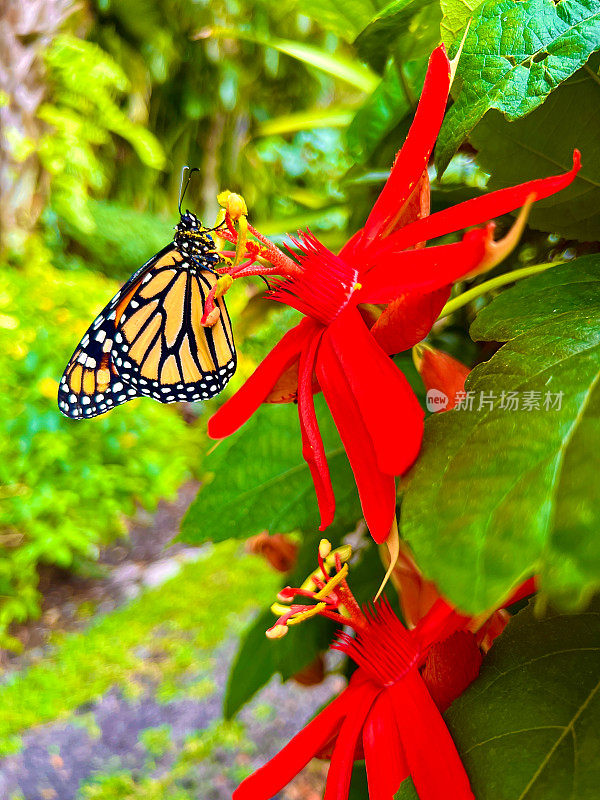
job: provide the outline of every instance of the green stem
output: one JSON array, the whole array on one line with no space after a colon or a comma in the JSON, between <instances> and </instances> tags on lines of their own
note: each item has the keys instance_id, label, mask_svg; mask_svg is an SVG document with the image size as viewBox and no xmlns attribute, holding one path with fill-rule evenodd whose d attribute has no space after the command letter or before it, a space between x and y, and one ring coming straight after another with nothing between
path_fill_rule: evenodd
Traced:
<instances>
[{"instance_id":1,"label":"green stem","mask_svg":"<svg viewBox=\"0 0 600 800\"><path fill-rule=\"evenodd\" d=\"M440 313L438 319L448 316L480 296L496 288L509 284L559 265L566 262L560 261L553 261L519 269L500 275L489 280L470 289L447 302Z\"/></svg>"}]
</instances>

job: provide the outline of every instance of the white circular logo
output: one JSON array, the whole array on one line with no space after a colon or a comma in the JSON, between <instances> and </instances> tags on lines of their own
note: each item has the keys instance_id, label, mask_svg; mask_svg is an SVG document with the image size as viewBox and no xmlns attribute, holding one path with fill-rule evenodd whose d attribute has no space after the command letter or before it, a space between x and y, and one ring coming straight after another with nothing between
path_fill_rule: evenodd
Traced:
<instances>
[{"instance_id":1,"label":"white circular logo","mask_svg":"<svg viewBox=\"0 0 600 800\"><path fill-rule=\"evenodd\" d=\"M448 396L442 391L435 389L429 389L426 394L426 403L427 409L431 412L438 412L444 410L448 404L449 400Z\"/></svg>"}]
</instances>

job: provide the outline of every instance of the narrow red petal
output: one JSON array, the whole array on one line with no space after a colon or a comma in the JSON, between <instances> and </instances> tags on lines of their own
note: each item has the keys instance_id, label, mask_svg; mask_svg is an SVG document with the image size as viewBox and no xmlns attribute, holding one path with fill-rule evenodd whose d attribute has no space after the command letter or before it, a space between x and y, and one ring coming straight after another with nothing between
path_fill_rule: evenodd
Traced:
<instances>
[{"instance_id":1,"label":"narrow red petal","mask_svg":"<svg viewBox=\"0 0 600 800\"><path fill-rule=\"evenodd\" d=\"M343 443L354 474L366 523L375 541L380 542L385 540L389 532L395 514L396 496L394 478L381 472L378 466L372 442L366 428L359 408L326 333L323 337L317 359L317 376L327 403Z\"/></svg>"},{"instance_id":2,"label":"narrow red petal","mask_svg":"<svg viewBox=\"0 0 600 800\"><path fill-rule=\"evenodd\" d=\"M405 292L417 291L429 293L446 286L475 269L482 261L486 252L486 243L491 235L491 231L485 227L467 232L460 242L421 249L407 250L378 262L368 270L366 276L361 277L362 287L356 296L358 302L371 303L389 303Z\"/></svg>"},{"instance_id":3,"label":"narrow red petal","mask_svg":"<svg viewBox=\"0 0 600 800\"><path fill-rule=\"evenodd\" d=\"M401 475L411 466L418 454L422 438L424 413L404 375L380 347L371 335L356 308L348 307L329 328L328 337L356 401L366 428L373 444L379 469L383 472L392 475Z\"/></svg>"},{"instance_id":4,"label":"narrow red petal","mask_svg":"<svg viewBox=\"0 0 600 800\"><path fill-rule=\"evenodd\" d=\"M366 222L361 243L366 246L376 238L387 235L394 229L403 212L404 207L427 166L444 116L450 85L450 66L444 46L440 45L431 55L423 89L415 116L404 145L398 154L389 177Z\"/></svg>"},{"instance_id":5,"label":"narrow red petal","mask_svg":"<svg viewBox=\"0 0 600 800\"><path fill-rule=\"evenodd\" d=\"M440 713L428 692L417 669L412 670L389 689L388 694L394 706L399 733L411 776L420 800L475 800L468 778L451 736Z\"/></svg>"},{"instance_id":6,"label":"narrow red petal","mask_svg":"<svg viewBox=\"0 0 600 800\"><path fill-rule=\"evenodd\" d=\"M440 313L450 294L450 287L444 287L432 293L412 292L401 295L386 307L370 330L371 333L383 350L390 355L402 352L409 349L426 337Z\"/></svg>"},{"instance_id":7,"label":"narrow red petal","mask_svg":"<svg viewBox=\"0 0 600 800\"><path fill-rule=\"evenodd\" d=\"M554 194L568 186L575 178L580 168L581 163L579 150L574 150L572 169L560 175L528 181L514 187L505 188L464 202L417 221L394 233L379 246L376 242L370 249L369 258L373 258L376 252L379 257L402 251L420 241L432 239L468 227L480 224L493 218L510 212L524 205L530 194L534 193L537 201Z\"/></svg>"},{"instance_id":8,"label":"narrow red petal","mask_svg":"<svg viewBox=\"0 0 600 800\"><path fill-rule=\"evenodd\" d=\"M363 729L363 744L368 782L369 800L392 800L402 781L409 775L408 766L401 745L393 710L387 693L383 692L374 703Z\"/></svg>"},{"instance_id":9,"label":"narrow red petal","mask_svg":"<svg viewBox=\"0 0 600 800\"><path fill-rule=\"evenodd\" d=\"M317 325L313 320L304 319L296 326L287 332L261 363L245 383L211 418L208 423L208 435L214 439L220 439L230 435L248 420L265 399L282 373L297 359L306 342L306 338L316 329Z\"/></svg>"},{"instance_id":10,"label":"narrow red petal","mask_svg":"<svg viewBox=\"0 0 600 800\"><path fill-rule=\"evenodd\" d=\"M337 737L337 741L334 749L328 774L324 800L347 800L350 784L356 748L364 725L372 705L380 690L375 684L369 682L361 685L354 693L352 704L348 706L347 713Z\"/></svg>"},{"instance_id":11,"label":"narrow red petal","mask_svg":"<svg viewBox=\"0 0 600 800\"><path fill-rule=\"evenodd\" d=\"M269 800L293 779L339 729L348 709L353 707L356 690L351 686L345 690L310 722L272 759L243 781L233 794L233 800Z\"/></svg>"},{"instance_id":12,"label":"narrow red petal","mask_svg":"<svg viewBox=\"0 0 600 800\"><path fill-rule=\"evenodd\" d=\"M314 334L300 356L298 388L298 407L303 447L303 456L310 469L314 484L321 517L321 524L320 529L324 530L333 520L335 512L335 499L323 443L318 426L314 405L313 390L313 374L316 356L322 335L321 331Z\"/></svg>"}]
</instances>

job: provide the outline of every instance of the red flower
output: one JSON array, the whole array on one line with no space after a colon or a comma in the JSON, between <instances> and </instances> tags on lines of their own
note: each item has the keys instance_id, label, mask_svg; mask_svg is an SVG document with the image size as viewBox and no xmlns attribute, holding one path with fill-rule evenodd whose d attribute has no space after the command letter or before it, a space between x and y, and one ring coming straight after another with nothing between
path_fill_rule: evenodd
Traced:
<instances>
[{"instance_id":1,"label":"red flower","mask_svg":"<svg viewBox=\"0 0 600 800\"><path fill-rule=\"evenodd\" d=\"M449 732L419 672L432 645L463 627L465 619L440 599L413 631L408 631L396 617L386 600L381 600L372 611L366 613L365 624L353 638L341 633L333 647L348 654L359 665L346 689L302 730L269 762L244 781L233 794L234 800L267 800L275 795L318 753L333 747L324 800L346 800L348 793L353 765L357 751L365 758L370 800L391 800L403 780L411 774L420 800L469 800L473 798L468 779Z\"/></svg>"},{"instance_id":2,"label":"red flower","mask_svg":"<svg viewBox=\"0 0 600 800\"><path fill-rule=\"evenodd\" d=\"M421 800L465 800L473 798L468 779L449 732L440 714L477 677L482 659L480 644L489 624L459 613L435 592L426 598L427 610L409 630L398 619L384 597L370 612L359 609L346 580L351 550L347 545L331 552L330 543L322 539L318 554L319 568L298 588L287 587L280 593L272 611L281 615L267 635L275 640L287 633L287 627L319 614L355 629L355 637L340 633L333 647L348 654L358 666L345 690L322 711L272 759L244 781L233 794L233 800L267 800L278 793L314 757L331 757L324 800L345 800L348 796L353 763L358 758L365 758L370 800L391 800L403 780L410 775ZM527 581L509 600L510 604L534 591L533 580ZM407 574L416 571L407 552Z\"/></svg>"},{"instance_id":3,"label":"red flower","mask_svg":"<svg viewBox=\"0 0 600 800\"><path fill-rule=\"evenodd\" d=\"M395 477L407 471L420 451L424 415L403 374L387 355L409 348L425 336L447 298L452 281L491 265L499 256L492 236L493 224L467 232L459 242L425 248L425 241L484 221L522 206L529 199L546 197L571 183L579 167L579 157L576 151L573 169L564 175L533 181L478 198L429 216L427 165L443 118L450 85L450 67L442 45L431 56L421 99L405 144L397 156L389 178L363 228L335 256L308 232L293 241L301 252L297 260L290 259L244 221L243 235L238 236L231 222L242 212L227 216L229 231L224 237L236 243L236 255L250 255L249 262L225 270L233 277L276 273L284 276L271 296L301 311L306 317L284 336L244 385L211 419L207 430L212 438L225 438L241 426L264 401L297 399L304 458L311 469L324 530L334 519L335 503L328 467L314 409L313 391L321 389L339 432L355 477L365 519L375 541L385 541L395 516ZM374 305L389 304L378 318L371 313ZM270 262L270 267L252 266L258 256ZM260 243L245 244L247 229Z\"/></svg>"}]
</instances>

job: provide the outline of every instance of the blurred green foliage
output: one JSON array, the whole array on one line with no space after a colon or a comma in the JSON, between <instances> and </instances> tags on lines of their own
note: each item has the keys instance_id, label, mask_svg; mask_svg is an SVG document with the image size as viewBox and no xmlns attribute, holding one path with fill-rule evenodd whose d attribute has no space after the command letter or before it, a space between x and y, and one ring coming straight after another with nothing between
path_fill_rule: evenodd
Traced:
<instances>
[{"instance_id":1,"label":"blurred green foliage","mask_svg":"<svg viewBox=\"0 0 600 800\"><path fill-rule=\"evenodd\" d=\"M70 354L95 312L117 288L106 279L88 272L73 275L57 270L46 261L44 249L37 248L20 270L5 266L0 275L0 363L4 381L0 402L2 503L0 509L0 645L7 644L6 625L36 612L38 603L36 566L41 562L67 568L82 558L95 557L99 544L124 531L123 515L132 514L138 502L151 509L161 497L170 497L198 463L199 446L204 436L198 428L187 425L174 409L134 400L120 414L106 415L83 426L59 415L55 402L59 378Z\"/></svg>"}]
</instances>

